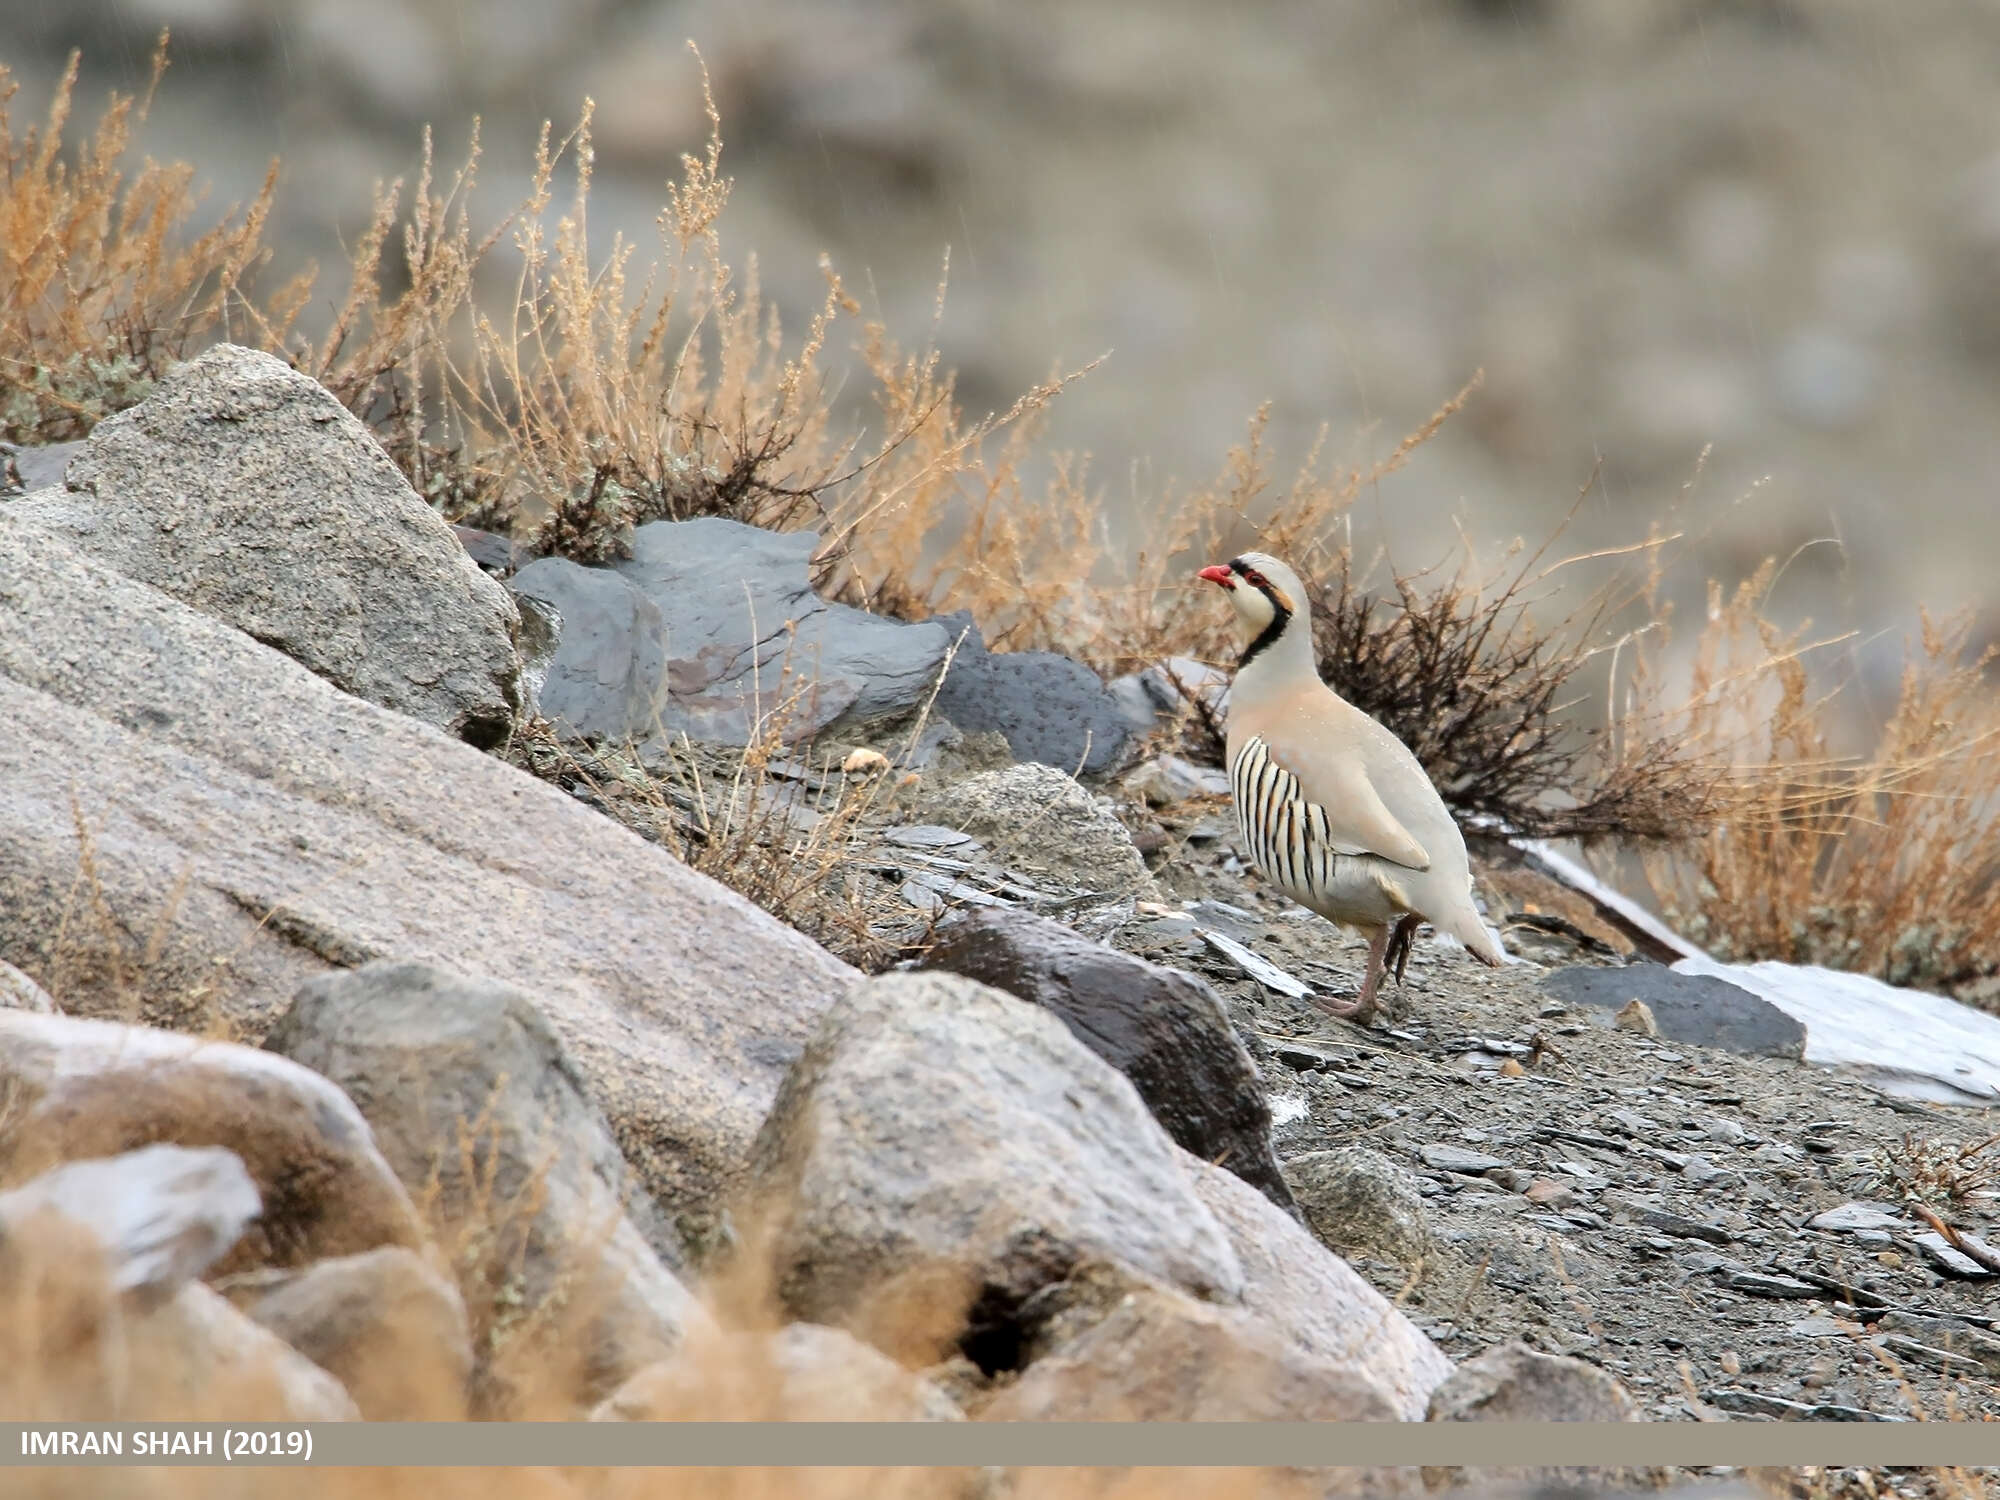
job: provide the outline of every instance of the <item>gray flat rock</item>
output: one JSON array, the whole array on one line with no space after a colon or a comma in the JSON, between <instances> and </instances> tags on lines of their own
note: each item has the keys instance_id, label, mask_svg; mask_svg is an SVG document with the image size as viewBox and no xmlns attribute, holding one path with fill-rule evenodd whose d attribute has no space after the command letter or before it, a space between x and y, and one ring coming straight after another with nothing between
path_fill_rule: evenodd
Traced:
<instances>
[{"instance_id":1,"label":"gray flat rock","mask_svg":"<svg viewBox=\"0 0 2000 1500\"><path fill-rule=\"evenodd\" d=\"M740 744L764 721L793 743L833 726L851 728L909 712L927 696L943 664L949 636L937 622L906 624L819 599L806 574L818 538L812 533L774 533L718 517L641 525L633 535L631 556L602 569L548 557L521 567L508 584L517 596L538 600L562 615L562 630L539 695L542 711L565 736L638 743L683 733L698 741Z\"/></svg>"},{"instance_id":2,"label":"gray flat rock","mask_svg":"<svg viewBox=\"0 0 2000 1500\"><path fill-rule=\"evenodd\" d=\"M1469 1175L1478 1175L1510 1165L1506 1159L1468 1148L1447 1144L1425 1144L1418 1147L1418 1157L1427 1165L1437 1170Z\"/></svg>"},{"instance_id":3,"label":"gray flat rock","mask_svg":"<svg viewBox=\"0 0 2000 1500\"><path fill-rule=\"evenodd\" d=\"M1866 975L1774 962L1734 965L1690 957L1674 964L1675 973L1718 979L1754 993L1795 1019L1805 1029L1805 1061L1850 1073L1900 1097L1956 1104L2000 1104L2000 1017L1938 995L1892 986Z\"/></svg>"},{"instance_id":4,"label":"gray flat rock","mask_svg":"<svg viewBox=\"0 0 2000 1500\"><path fill-rule=\"evenodd\" d=\"M1965 1279L1985 1279L2000 1274L1955 1247L1942 1235L1933 1230L1910 1236L1910 1242L1936 1267L1948 1275Z\"/></svg>"},{"instance_id":5,"label":"gray flat rock","mask_svg":"<svg viewBox=\"0 0 2000 1500\"><path fill-rule=\"evenodd\" d=\"M1565 1001L1615 1013L1636 998L1650 1010L1662 1037L1685 1044L1711 1047L1747 1055L1798 1058L1805 1055L1807 1028L1775 1004L1733 983L1652 963L1639 963L1616 968L1580 965L1556 971L1545 978L1544 989Z\"/></svg>"},{"instance_id":6,"label":"gray flat rock","mask_svg":"<svg viewBox=\"0 0 2000 1500\"><path fill-rule=\"evenodd\" d=\"M1707 1404L1732 1414L1791 1421L1894 1422L1905 1418L1874 1413L1858 1408L1837 1404L1808 1404L1746 1390L1726 1389L1706 1392L1702 1398Z\"/></svg>"},{"instance_id":7,"label":"gray flat rock","mask_svg":"<svg viewBox=\"0 0 2000 1500\"><path fill-rule=\"evenodd\" d=\"M884 842L900 847L922 849L963 848L976 845L976 841L967 833L939 825L922 824L891 827L882 830L881 836Z\"/></svg>"},{"instance_id":8,"label":"gray flat rock","mask_svg":"<svg viewBox=\"0 0 2000 1500\"><path fill-rule=\"evenodd\" d=\"M1808 1223L1808 1228L1839 1232L1848 1232L1908 1227L1908 1221L1898 1209L1888 1205L1857 1201L1843 1204L1814 1216Z\"/></svg>"},{"instance_id":9,"label":"gray flat rock","mask_svg":"<svg viewBox=\"0 0 2000 1500\"><path fill-rule=\"evenodd\" d=\"M1120 759L1131 730L1116 698L1092 669L1063 655L1046 651L990 652L969 612L959 611L935 618L957 647L935 706L939 712L965 732L997 731L1005 737L1016 759L1047 764L1072 775L1095 776L1111 770Z\"/></svg>"},{"instance_id":10,"label":"gray flat rock","mask_svg":"<svg viewBox=\"0 0 2000 1500\"><path fill-rule=\"evenodd\" d=\"M1810 1300L1824 1295L1822 1289L1814 1284L1792 1277L1748 1271L1730 1271L1721 1276L1721 1284L1729 1289L1764 1298Z\"/></svg>"}]
</instances>

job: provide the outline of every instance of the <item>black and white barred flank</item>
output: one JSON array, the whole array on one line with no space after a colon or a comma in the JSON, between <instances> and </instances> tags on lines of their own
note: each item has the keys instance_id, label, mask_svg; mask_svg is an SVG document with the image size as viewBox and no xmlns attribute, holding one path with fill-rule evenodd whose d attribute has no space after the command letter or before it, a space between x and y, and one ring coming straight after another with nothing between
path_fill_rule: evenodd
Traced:
<instances>
[{"instance_id":1,"label":"black and white barred flank","mask_svg":"<svg viewBox=\"0 0 2000 1500\"><path fill-rule=\"evenodd\" d=\"M1331 894L1338 883L1338 863L1343 857L1335 851L1324 808L1307 800L1296 777L1272 759L1261 736L1248 739L1231 764L1230 773L1237 824L1255 866L1289 893L1306 900Z\"/></svg>"}]
</instances>

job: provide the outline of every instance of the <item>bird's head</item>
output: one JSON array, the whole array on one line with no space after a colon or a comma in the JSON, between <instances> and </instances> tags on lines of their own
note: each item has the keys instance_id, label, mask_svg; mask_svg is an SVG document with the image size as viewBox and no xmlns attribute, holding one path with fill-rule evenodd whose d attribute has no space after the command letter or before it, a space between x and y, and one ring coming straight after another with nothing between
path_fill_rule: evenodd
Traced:
<instances>
[{"instance_id":1,"label":"bird's head","mask_svg":"<svg viewBox=\"0 0 2000 1500\"><path fill-rule=\"evenodd\" d=\"M1284 633L1286 626L1306 605L1305 591L1298 577L1286 564L1266 554L1248 551L1226 563L1203 568L1197 576L1222 588L1232 605L1245 649L1243 660L1245 664Z\"/></svg>"}]
</instances>

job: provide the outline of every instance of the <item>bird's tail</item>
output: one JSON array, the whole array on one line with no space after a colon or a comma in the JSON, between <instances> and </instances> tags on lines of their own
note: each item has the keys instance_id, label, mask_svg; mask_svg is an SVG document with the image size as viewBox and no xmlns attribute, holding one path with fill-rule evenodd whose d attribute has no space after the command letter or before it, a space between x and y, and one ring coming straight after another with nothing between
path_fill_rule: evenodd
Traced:
<instances>
[{"instance_id":1,"label":"bird's tail","mask_svg":"<svg viewBox=\"0 0 2000 1500\"><path fill-rule=\"evenodd\" d=\"M1441 914L1442 920L1433 920L1433 926L1447 933L1463 945L1475 958L1488 967L1503 967L1508 961L1496 935L1480 915L1471 895L1470 881L1463 900L1452 904L1451 911Z\"/></svg>"}]
</instances>

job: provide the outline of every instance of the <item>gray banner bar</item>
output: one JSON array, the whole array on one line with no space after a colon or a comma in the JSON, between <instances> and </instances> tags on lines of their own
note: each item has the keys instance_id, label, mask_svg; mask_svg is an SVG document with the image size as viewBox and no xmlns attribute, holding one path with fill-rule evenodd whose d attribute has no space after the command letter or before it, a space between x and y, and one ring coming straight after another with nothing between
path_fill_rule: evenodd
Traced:
<instances>
[{"instance_id":1,"label":"gray banner bar","mask_svg":"<svg viewBox=\"0 0 2000 1500\"><path fill-rule=\"evenodd\" d=\"M1256 1423L581 1423L85 1424L0 1423L0 1466L185 1465L356 1467L963 1467L1540 1466L2000 1466L2000 1423L1360 1424Z\"/></svg>"}]
</instances>

